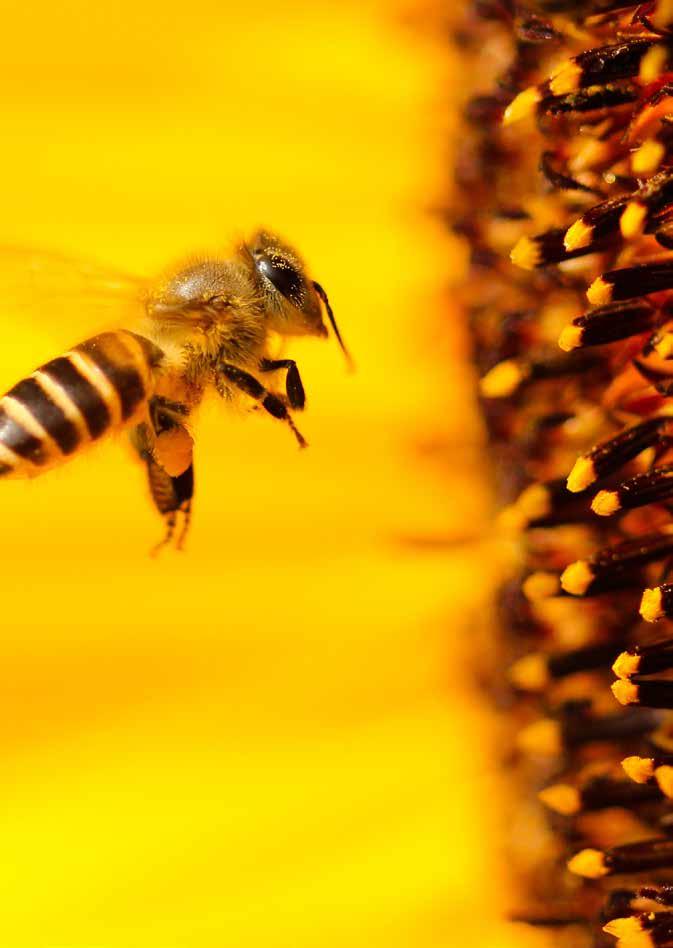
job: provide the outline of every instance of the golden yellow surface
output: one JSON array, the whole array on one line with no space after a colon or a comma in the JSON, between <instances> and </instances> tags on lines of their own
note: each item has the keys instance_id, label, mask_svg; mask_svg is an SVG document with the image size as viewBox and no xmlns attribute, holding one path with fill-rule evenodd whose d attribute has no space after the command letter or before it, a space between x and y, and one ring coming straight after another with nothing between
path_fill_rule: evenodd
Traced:
<instances>
[{"instance_id":1,"label":"golden yellow surface","mask_svg":"<svg viewBox=\"0 0 673 948\"><path fill-rule=\"evenodd\" d=\"M150 948L505 945L528 937L497 922L508 884L496 860L497 795L487 713L472 694L465 662L472 613L488 590L478 590L480 555L470 543L450 550L406 543L405 538L478 534L484 521L484 493L475 464L470 382L444 335L444 287L454 249L425 212L440 193L444 172L440 87L447 66L443 46L401 24L396 4L124 0L109 4L40 2L3 9L1 243L28 244L92 257L127 270L150 274L185 253L221 247L260 222L278 229L301 248L328 292L360 370L348 377L336 345L307 341L293 346L311 401L301 426L312 447L300 454L286 428L258 415L231 415L216 403L204 410L198 428L197 501L187 553L147 557L162 528L145 496L143 473L114 442L39 480L1 485L3 623L0 632L0 945L4 948ZM42 326L18 310L6 315L0 381L12 383L45 356ZM453 440L448 465L417 445L437 438ZM56 334L70 333L70 314L49 312Z\"/></svg>"}]
</instances>

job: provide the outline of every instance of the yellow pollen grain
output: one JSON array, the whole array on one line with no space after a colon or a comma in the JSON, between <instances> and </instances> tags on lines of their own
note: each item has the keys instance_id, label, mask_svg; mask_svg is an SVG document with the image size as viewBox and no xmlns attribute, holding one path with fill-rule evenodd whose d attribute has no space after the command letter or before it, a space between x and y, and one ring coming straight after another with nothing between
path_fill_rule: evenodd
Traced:
<instances>
[{"instance_id":1,"label":"yellow pollen grain","mask_svg":"<svg viewBox=\"0 0 673 948\"><path fill-rule=\"evenodd\" d=\"M618 493L615 491L600 490L592 501L591 508L593 512L600 516L610 516L617 512L621 509L621 505Z\"/></svg>"},{"instance_id":2,"label":"yellow pollen grain","mask_svg":"<svg viewBox=\"0 0 673 948\"><path fill-rule=\"evenodd\" d=\"M538 797L543 804L557 813L564 815L572 815L578 812L581 807L581 796L578 789L568 784L557 784L552 786L545 788L538 793Z\"/></svg>"},{"instance_id":3,"label":"yellow pollen grain","mask_svg":"<svg viewBox=\"0 0 673 948\"><path fill-rule=\"evenodd\" d=\"M543 97L540 90L534 86L526 89L517 95L505 110L502 121L503 125L508 126L531 116L535 111L537 106Z\"/></svg>"},{"instance_id":4,"label":"yellow pollen grain","mask_svg":"<svg viewBox=\"0 0 673 948\"><path fill-rule=\"evenodd\" d=\"M658 587L645 589L643 592L640 605L640 614L645 621L650 622L655 622L662 618L664 614L661 589Z\"/></svg>"},{"instance_id":5,"label":"yellow pollen grain","mask_svg":"<svg viewBox=\"0 0 673 948\"><path fill-rule=\"evenodd\" d=\"M550 90L555 95L564 95L576 91L580 86L582 70L580 66L572 60L568 60L553 76L550 82Z\"/></svg>"},{"instance_id":6,"label":"yellow pollen grain","mask_svg":"<svg viewBox=\"0 0 673 948\"><path fill-rule=\"evenodd\" d=\"M575 493L583 491L597 479L597 476L593 460L586 457L579 457L575 463L567 479L566 484L568 491Z\"/></svg>"},{"instance_id":7,"label":"yellow pollen grain","mask_svg":"<svg viewBox=\"0 0 673 948\"><path fill-rule=\"evenodd\" d=\"M527 376L527 371L521 363L513 359L501 362L494 366L480 381L480 390L482 395L487 398L499 398L506 397L513 393Z\"/></svg>"},{"instance_id":8,"label":"yellow pollen grain","mask_svg":"<svg viewBox=\"0 0 673 948\"><path fill-rule=\"evenodd\" d=\"M658 169L665 155L665 148L663 144L655 139L648 139L634 152L631 158L631 167L633 174L638 176L652 174Z\"/></svg>"},{"instance_id":9,"label":"yellow pollen grain","mask_svg":"<svg viewBox=\"0 0 673 948\"><path fill-rule=\"evenodd\" d=\"M581 851L574 856L568 861L567 866L570 871L585 878L597 879L605 876L610 872L605 863L604 853L599 850L589 848Z\"/></svg>"},{"instance_id":10,"label":"yellow pollen grain","mask_svg":"<svg viewBox=\"0 0 673 948\"><path fill-rule=\"evenodd\" d=\"M654 775L658 785L664 795L669 798L673 798L673 767L668 765L664 765L655 769Z\"/></svg>"},{"instance_id":11,"label":"yellow pollen grain","mask_svg":"<svg viewBox=\"0 0 673 948\"><path fill-rule=\"evenodd\" d=\"M580 218L571 225L564 237L564 248L569 252L589 246L591 243L593 232L593 227L588 225Z\"/></svg>"},{"instance_id":12,"label":"yellow pollen grain","mask_svg":"<svg viewBox=\"0 0 673 948\"><path fill-rule=\"evenodd\" d=\"M595 306L599 306L604 305L610 302L612 298L613 289L612 284L605 282L602 277L598 277L589 287L587 291L587 297L590 303Z\"/></svg>"},{"instance_id":13,"label":"yellow pollen grain","mask_svg":"<svg viewBox=\"0 0 673 948\"><path fill-rule=\"evenodd\" d=\"M640 63L639 76L640 81L644 83L651 83L657 79L665 68L668 56L667 48L662 44L656 44L648 50L642 58Z\"/></svg>"},{"instance_id":14,"label":"yellow pollen grain","mask_svg":"<svg viewBox=\"0 0 673 948\"><path fill-rule=\"evenodd\" d=\"M564 351L569 352L581 346L582 342L583 331L581 327L571 325L565 327L560 334L558 342L559 347Z\"/></svg>"},{"instance_id":15,"label":"yellow pollen grain","mask_svg":"<svg viewBox=\"0 0 673 948\"><path fill-rule=\"evenodd\" d=\"M642 931L639 919L633 916L628 917L613 919L603 927L603 931L618 939L626 938Z\"/></svg>"},{"instance_id":16,"label":"yellow pollen grain","mask_svg":"<svg viewBox=\"0 0 673 948\"><path fill-rule=\"evenodd\" d=\"M629 778L636 783L641 784L647 783L654 775L654 760L651 758L644 758L637 756L630 756L623 759L621 763L622 767Z\"/></svg>"},{"instance_id":17,"label":"yellow pollen grain","mask_svg":"<svg viewBox=\"0 0 673 948\"><path fill-rule=\"evenodd\" d=\"M638 201L632 201L627 206L621 216L620 221L620 228L622 236L626 239L633 239L640 236L643 233L645 221L647 216L647 206Z\"/></svg>"},{"instance_id":18,"label":"yellow pollen grain","mask_svg":"<svg viewBox=\"0 0 673 948\"><path fill-rule=\"evenodd\" d=\"M620 679L627 679L637 673L640 662L640 656L631 654L627 651L623 651L617 658L613 664L612 669L613 673Z\"/></svg>"},{"instance_id":19,"label":"yellow pollen grain","mask_svg":"<svg viewBox=\"0 0 673 948\"><path fill-rule=\"evenodd\" d=\"M515 245L510 254L510 260L514 265L526 270L533 270L538 267L541 261L540 247L535 241L528 237L523 236Z\"/></svg>"},{"instance_id":20,"label":"yellow pollen grain","mask_svg":"<svg viewBox=\"0 0 673 948\"><path fill-rule=\"evenodd\" d=\"M544 690L549 682L549 673L546 658L540 653L531 653L522 657L512 664L508 671L508 676L513 685L517 688L524 691L537 692Z\"/></svg>"},{"instance_id":21,"label":"yellow pollen grain","mask_svg":"<svg viewBox=\"0 0 673 948\"><path fill-rule=\"evenodd\" d=\"M627 680L619 679L612 684L611 689L613 694L619 703L625 706L638 702L638 686Z\"/></svg>"},{"instance_id":22,"label":"yellow pollen grain","mask_svg":"<svg viewBox=\"0 0 673 948\"><path fill-rule=\"evenodd\" d=\"M541 571L536 571L528 576L522 583L522 593L529 602L535 602L556 596L560 591L560 584L559 577L553 573Z\"/></svg>"},{"instance_id":23,"label":"yellow pollen grain","mask_svg":"<svg viewBox=\"0 0 673 948\"><path fill-rule=\"evenodd\" d=\"M526 727L518 733L516 740L517 747L522 751L531 755L552 756L559 756L562 751L562 742L561 731L559 723L552 719L545 718L537 721Z\"/></svg>"},{"instance_id":24,"label":"yellow pollen grain","mask_svg":"<svg viewBox=\"0 0 673 948\"><path fill-rule=\"evenodd\" d=\"M568 566L561 575L560 582L562 589L572 595L581 596L585 594L594 578L594 574L588 562L584 560L578 560Z\"/></svg>"}]
</instances>

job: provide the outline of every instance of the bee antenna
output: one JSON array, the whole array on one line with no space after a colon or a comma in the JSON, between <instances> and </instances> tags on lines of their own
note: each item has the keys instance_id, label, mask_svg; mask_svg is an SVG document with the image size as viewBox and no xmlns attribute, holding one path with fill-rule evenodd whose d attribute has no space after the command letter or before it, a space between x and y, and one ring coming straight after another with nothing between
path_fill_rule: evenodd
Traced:
<instances>
[{"instance_id":1,"label":"bee antenna","mask_svg":"<svg viewBox=\"0 0 673 948\"><path fill-rule=\"evenodd\" d=\"M343 340L337 325L334 314L325 291L321 285L313 280L313 286L324 305L326 310L335 335L340 346L344 354L349 369L354 370L354 361Z\"/></svg>"}]
</instances>

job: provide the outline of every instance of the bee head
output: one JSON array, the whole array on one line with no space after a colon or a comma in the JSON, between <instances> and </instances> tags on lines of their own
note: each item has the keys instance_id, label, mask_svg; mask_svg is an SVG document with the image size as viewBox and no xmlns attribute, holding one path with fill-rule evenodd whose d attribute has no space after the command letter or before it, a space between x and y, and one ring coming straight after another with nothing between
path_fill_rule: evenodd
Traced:
<instances>
[{"instance_id":1,"label":"bee head","mask_svg":"<svg viewBox=\"0 0 673 948\"><path fill-rule=\"evenodd\" d=\"M252 262L256 281L263 296L271 327L281 335L312 335L326 337L328 332L323 319L323 305L338 341L348 360L349 356L339 332L326 293L318 283L309 279L303 262L295 250L276 236L261 230L241 250Z\"/></svg>"},{"instance_id":2,"label":"bee head","mask_svg":"<svg viewBox=\"0 0 673 948\"><path fill-rule=\"evenodd\" d=\"M237 268L229 261L209 259L192 263L170 274L159 283L147 301L148 312L168 324L172 322L181 324L213 321L229 309L231 295L244 295L246 287Z\"/></svg>"}]
</instances>

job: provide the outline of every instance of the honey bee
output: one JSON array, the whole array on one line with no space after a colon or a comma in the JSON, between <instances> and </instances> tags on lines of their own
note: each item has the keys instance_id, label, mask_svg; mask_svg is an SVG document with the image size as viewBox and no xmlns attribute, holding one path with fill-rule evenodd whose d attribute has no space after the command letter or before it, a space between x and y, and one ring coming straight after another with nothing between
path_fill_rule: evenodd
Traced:
<instances>
[{"instance_id":1,"label":"honey bee","mask_svg":"<svg viewBox=\"0 0 673 948\"><path fill-rule=\"evenodd\" d=\"M305 335L327 337L326 317L347 360L351 361L324 289L310 277L298 252L274 234L262 230L237 246L229 258L207 258L175 268L153 284L127 282L136 292L139 313L128 326L97 334L48 362L12 387L0 400L0 477L32 477L68 460L84 448L116 430L128 428L133 449L146 466L151 497L167 528L159 547L172 540L180 517L183 523L176 543L181 547L189 525L194 489L192 414L210 388L227 400L241 392L291 431L300 447L307 446L291 415L305 407L305 392L295 360L273 358L271 347L273 338ZM274 392L259 378L285 371L285 394Z\"/></svg>"}]
</instances>

